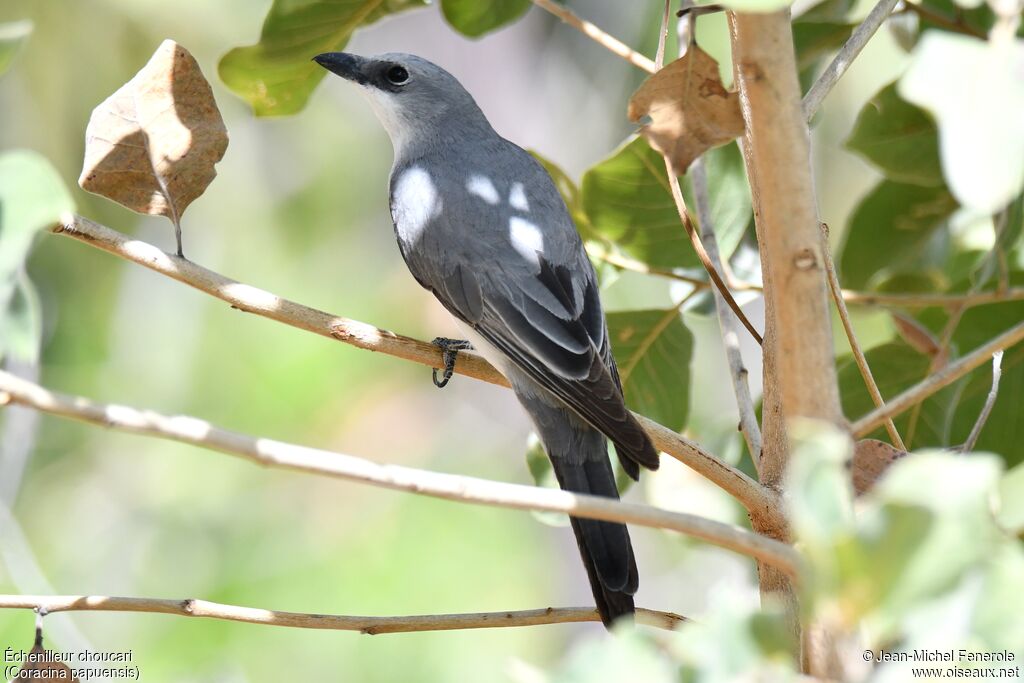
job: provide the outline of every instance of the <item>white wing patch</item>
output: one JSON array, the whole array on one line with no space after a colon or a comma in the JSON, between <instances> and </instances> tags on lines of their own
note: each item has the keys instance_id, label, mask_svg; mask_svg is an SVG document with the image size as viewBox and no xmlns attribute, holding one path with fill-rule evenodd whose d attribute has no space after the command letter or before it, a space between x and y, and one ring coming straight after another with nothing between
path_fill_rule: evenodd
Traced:
<instances>
[{"instance_id":1,"label":"white wing patch","mask_svg":"<svg viewBox=\"0 0 1024 683\"><path fill-rule=\"evenodd\" d=\"M529 212L529 203L526 196L524 185L518 181L512 184L509 197L509 203L512 208L525 212Z\"/></svg>"},{"instance_id":2,"label":"white wing patch","mask_svg":"<svg viewBox=\"0 0 1024 683\"><path fill-rule=\"evenodd\" d=\"M480 175L472 175L467 182L466 188L469 193L478 197L490 205L497 205L500 200L499 194L492 181L487 177Z\"/></svg>"},{"instance_id":3,"label":"white wing patch","mask_svg":"<svg viewBox=\"0 0 1024 683\"><path fill-rule=\"evenodd\" d=\"M442 209L442 201L430 176L424 169L415 166L403 171L395 186L393 197L393 218L402 237L409 242L415 242L429 223L439 215Z\"/></svg>"},{"instance_id":4,"label":"white wing patch","mask_svg":"<svg viewBox=\"0 0 1024 683\"><path fill-rule=\"evenodd\" d=\"M512 217L509 222L511 243L518 253L524 258L535 263L539 263L538 252L542 252L544 247L543 235L541 231L535 224L520 217Z\"/></svg>"}]
</instances>

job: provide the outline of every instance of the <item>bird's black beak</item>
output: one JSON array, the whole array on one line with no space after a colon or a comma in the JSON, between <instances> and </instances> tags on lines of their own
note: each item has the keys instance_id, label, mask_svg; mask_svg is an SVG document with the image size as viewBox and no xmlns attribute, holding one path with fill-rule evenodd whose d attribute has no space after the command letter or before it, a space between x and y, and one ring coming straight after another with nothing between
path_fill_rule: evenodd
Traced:
<instances>
[{"instance_id":1,"label":"bird's black beak","mask_svg":"<svg viewBox=\"0 0 1024 683\"><path fill-rule=\"evenodd\" d=\"M317 55L312 60L326 69L346 79L359 83L364 83L366 79L363 68L368 60L358 56L342 52L330 52Z\"/></svg>"}]
</instances>

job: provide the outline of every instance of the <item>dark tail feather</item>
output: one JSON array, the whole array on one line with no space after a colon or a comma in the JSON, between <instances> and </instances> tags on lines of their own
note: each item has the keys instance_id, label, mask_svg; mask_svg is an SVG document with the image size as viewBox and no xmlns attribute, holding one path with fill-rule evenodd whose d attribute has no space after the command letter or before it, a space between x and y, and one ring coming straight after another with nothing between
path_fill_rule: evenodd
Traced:
<instances>
[{"instance_id":1,"label":"dark tail feather","mask_svg":"<svg viewBox=\"0 0 1024 683\"><path fill-rule=\"evenodd\" d=\"M633 596L638 588L638 573L626 525L589 519L571 518L571 523L602 621L607 627L620 617L634 614ZM603 451L599 459L576 464L563 457L551 457L553 468L561 487L565 490L619 499L610 463Z\"/></svg>"}]
</instances>

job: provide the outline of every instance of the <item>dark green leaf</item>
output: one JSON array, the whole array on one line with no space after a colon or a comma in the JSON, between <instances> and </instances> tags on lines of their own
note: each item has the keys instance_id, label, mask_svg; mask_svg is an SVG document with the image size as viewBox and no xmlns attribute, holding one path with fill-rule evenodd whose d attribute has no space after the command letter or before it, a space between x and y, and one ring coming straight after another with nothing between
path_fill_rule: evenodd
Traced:
<instances>
[{"instance_id":1,"label":"dark green leaf","mask_svg":"<svg viewBox=\"0 0 1024 683\"><path fill-rule=\"evenodd\" d=\"M948 251L946 221L957 207L957 203L944 187L927 187L883 181L865 197L855 211L846 234L840 257L841 280L844 286L855 289L869 288L876 281L904 271L919 272L944 263Z\"/></svg>"},{"instance_id":2,"label":"dark green leaf","mask_svg":"<svg viewBox=\"0 0 1024 683\"><path fill-rule=\"evenodd\" d=\"M441 0L441 9L445 18L452 27L465 35L475 38L494 30L521 17L531 6L530 0Z\"/></svg>"},{"instance_id":3,"label":"dark green leaf","mask_svg":"<svg viewBox=\"0 0 1024 683\"><path fill-rule=\"evenodd\" d=\"M1024 344L1018 344L1005 350L1001 365L1002 373L996 401L974 450L991 452L1001 455L1010 466L1024 461L1024 420L1021 416L1021 407L1024 403ZM1024 319L1024 302L1018 301L975 307L965 312L952 338L960 355L966 354ZM958 445L966 439L981 411L991 387L992 363L985 363L970 374L962 390L950 434L951 444ZM1012 281L1018 286L1024 283L1024 278L1018 276Z\"/></svg>"},{"instance_id":4,"label":"dark green leaf","mask_svg":"<svg viewBox=\"0 0 1024 683\"><path fill-rule=\"evenodd\" d=\"M33 23L27 19L13 22L0 23L0 76L9 69L14 59L21 47L33 30Z\"/></svg>"},{"instance_id":5,"label":"dark green leaf","mask_svg":"<svg viewBox=\"0 0 1024 683\"><path fill-rule=\"evenodd\" d=\"M668 268L700 268L700 263L681 224L670 190L663 157L638 137L627 142L610 157L587 171L582 178L582 206L595 236L615 245L629 256L655 267ZM709 188L722 255L725 259L732 254L741 239L749 214L749 196L741 160L735 143L706 153Z\"/></svg>"},{"instance_id":6,"label":"dark green leaf","mask_svg":"<svg viewBox=\"0 0 1024 683\"><path fill-rule=\"evenodd\" d=\"M901 341L882 345L868 350L865 355L883 399L889 399L925 378L929 373L931 359ZM961 385L957 382L924 401L917 423L913 441L913 447L949 445L949 433L951 420ZM838 371L840 395L844 414L852 420L858 418L875 408L853 357L848 355L838 360ZM910 417L908 412L895 419L897 428L905 439L909 438ZM884 429L880 428L871 434L872 438L887 440Z\"/></svg>"},{"instance_id":7,"label":"dark green leaf","mask_svg":"<svg viewBox=\"0 0 1024 683\"><path fill-rule=\"evenodd\" d=\"M837 50L844 44L851 34L855 24L838 23L800 20L793 23L793 36L797 59L797 65L801 72L814 66L824 57Z\"/></svg>"},{"instance_id":8,"label":"dark green leaf","mask_svg":"<svg viewBox=\"0 0 1024 683\"><path fill-rule=\"evenodd\" d=\"M249 102L258 116L293 115L303 109L312 91L327 72L310 60L319 53L342 50L356 29L392 13L424 5L426 0L274 0L262 28L260 42L254 45L232 49L221 60L218 68L220 77L233 92Z\"/></svg>"},{"instance_id":9,"label":"dark green leaf","mask_svg":"<svg viewBox=\"0 0 1024 683\"><path fill-rule=\"evenodd\" d=\"M616 312L607 315L613 351L619 370L627 402L632 409L674 430L681 430L685 425L688 413L689 367L693 349L693 337L685 326L677 309Z\"/></svg>"},{"instance_id":10,"label":"dark green leaf","mask_svg":"<svg viewBox=\"0 0 1024 683\"><path fill-rule=\"evenodd\" d=\"M925 111L901 99L894 83L880 90L861 110L851 135L846 142L846 148L858 153L877 167L889 179L897 182L924 185L942 185L943 179L939 156L938 132L934 121Z\"/></svg>"},{"instance_id":11,"label":"dark green leaf","mask_svg":"<svg viewBox=\"0 0 1024 683\"><path fill-rule=\"evenodd\" d=\"M835 23L840 23L844 21L855 4L853 0L826 0L816 4L809 8L801 14L794 20L794 24L799 23L830 22Z\"/></svg>"}]
</instances>

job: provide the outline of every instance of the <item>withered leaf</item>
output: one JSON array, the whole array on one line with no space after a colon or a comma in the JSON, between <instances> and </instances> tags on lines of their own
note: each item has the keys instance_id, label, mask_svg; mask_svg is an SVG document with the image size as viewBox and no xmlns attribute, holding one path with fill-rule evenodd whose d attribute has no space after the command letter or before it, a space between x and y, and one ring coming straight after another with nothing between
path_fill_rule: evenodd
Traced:
<instances>
[{"instance_id":1,"label":"withered leaf","mask_svg":"<svg viewBox=\"0 0 1024 683\"><path fill-rule=\"evenodd\" d=\"M883 474L889 466L897 460L907 455L907 453L879 440L871 439L864 439L856 442L851 467L851 471L854 489L858 496L869 490Z\"/></svg>"},{"instance_id":2,"label":"withered leaf","mask_svg":"<svg viewBox=\"0 0 1024 683\"><path fill-rule=\"evenodd\" d=\"M210 87L195 60L185 48L170 40L165 40L144 67L128 82L94 109L87 127L84 166L78 182L83 189L101 195L137 212L168 217L175 225L180 256L180 217L191 202L201 195L216 175L214 166L224 155L228 142L227 132Z\"/></svg>"},{"instance_id":3,"label":"withered leaf","mask_svg":"<svg viewBox=\"0 0 1024 683\"><path fill-rule=\"evenodd\" d=\"M726 90L720 78L717 61L694 44L689 48L684 56L668 65L646 80L630 99L628 113L631 121L638 122L645 116L650 116L651 122L641 128L641 133L653 148L669 157L676 173L682 175L692 162L706 150L727 143L743 133L744 125L737 92Z\"/></svg>"}]
</instances>

